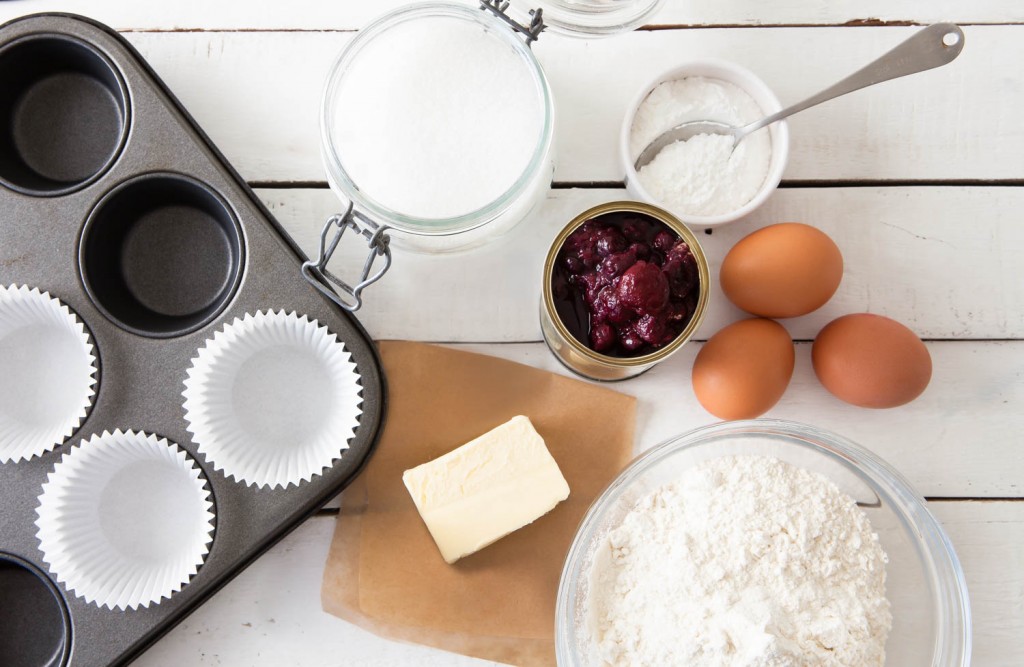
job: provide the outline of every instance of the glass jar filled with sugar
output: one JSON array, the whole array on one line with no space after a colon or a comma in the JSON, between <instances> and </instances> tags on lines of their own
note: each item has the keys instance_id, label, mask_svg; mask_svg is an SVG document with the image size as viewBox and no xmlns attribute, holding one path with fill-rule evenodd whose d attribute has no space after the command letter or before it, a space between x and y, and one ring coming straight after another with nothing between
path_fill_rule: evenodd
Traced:
<instances>
[{"instance_id":1,"label":"glass jar filled with sugar","mask_svg":"<svg viewBox=\"0 0 1024 667\"><path fill-rule=\"evenodd\" d=\"M605 0L542 0L537 9L510 8L507 0L483 0L478 7L445 2L406 5L377 19L361 30L340 53L329 74L321 107L322 154L329 184L345 206L345 212L331 217L323 230L319 257L303 266L303 272L314 285L348 311L360 307L362 290L385 273L391 262L391 240L401 250L435 253L465 251L503 235L546 198L553 175L554 105L548 80L530 46L545 29L577 36L598 36L630 30L643 23L663 0L633 0L608 4ZM346 229L364 236L371 248L358 281L351 285L329 271L326 266Z\"/></svg>"}]
</instances>

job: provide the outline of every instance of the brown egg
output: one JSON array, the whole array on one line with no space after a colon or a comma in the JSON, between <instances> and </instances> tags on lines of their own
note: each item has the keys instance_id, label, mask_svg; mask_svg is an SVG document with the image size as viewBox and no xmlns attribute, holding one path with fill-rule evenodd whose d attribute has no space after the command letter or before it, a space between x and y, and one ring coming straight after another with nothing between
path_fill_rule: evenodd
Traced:
<instances>
[{"instance_id":1,"label":"brown egg","mask_svg":"<svg viewBox=\"0 0 1024 667\"><path fill-rule=\"evenodd\" d=\"M837 290L843 275L843 260L839 249L829 236L814 227L799 223L780 223L755 231L737 242L724 258L720 273L720 280L723 291L732 302L743 310L762 317L785 318L805 315L824 305Z\"/></svg>"},{"instance_id":2,"label":"brown egg","mask_svg":"<svg viewBox=\"0 0 1024 667\"><path fill-rule=\"evenodd\" d=\"M697 355L692 372L692 382L695 396L707 411L723 420L754 418L764 413L778 402L791 379L795 360L794 345L785 328L772 320L751 318L727 326L710 338Z\"/></svg>"},{"instance_id":3,"label":"brown egg","mask_svg":"<svg viewBox=\"0 0 1024 667\"><path fill-rule=\"evenodd\" d=\"M926 388L931 378L932 364L929 352L918 336L902 324L883 316L863 313L843 316L826 325L817 336L812 346L812 360L815 373L826 389L839 398L854 405L871 408L889 408L905 404L919 396Z\"/></svg>"}]
</instances>

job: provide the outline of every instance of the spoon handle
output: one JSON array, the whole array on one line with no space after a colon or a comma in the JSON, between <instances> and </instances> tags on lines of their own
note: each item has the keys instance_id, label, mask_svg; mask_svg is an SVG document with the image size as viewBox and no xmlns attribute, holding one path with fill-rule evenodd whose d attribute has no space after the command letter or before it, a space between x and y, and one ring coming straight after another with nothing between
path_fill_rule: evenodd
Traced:
<instances>
[{"instance_id":1,"label":"spoon handle","mask_svg":"<svg viewBox=\"0 0 1024 667\"><path fill-rule=\"evenodd\" d=\"M813 106L846 94L875 84L948 64L958 56L964 46L964 34L957 25L949 23L938 23L924 28L876 60L832 86L812 96L742 128L736 135L736 140L767 125Z\"/></svg>"}]
</instances>

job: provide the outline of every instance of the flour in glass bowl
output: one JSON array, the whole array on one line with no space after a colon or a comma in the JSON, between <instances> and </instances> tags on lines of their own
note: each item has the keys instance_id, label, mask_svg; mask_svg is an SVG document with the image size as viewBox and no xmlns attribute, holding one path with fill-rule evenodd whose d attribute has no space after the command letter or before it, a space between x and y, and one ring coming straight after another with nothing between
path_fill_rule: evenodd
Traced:
<instances>
[{"instance_id":1,"label":"flour in glass bowl","mask_svg":"<svg viewBox=\"0 0 1024 667\"><path fill-rule=\"evenodd\" d=\"M392 26L362 47L344 75L334 96L339 100L329 129L335 149L351 181L367 196L392 211L419 218L444 219L473 213L497 200L523 176L541 139L546 109L542 91L527 62L497 35L474 21L447 16L421 17Z\"/></svg>"},{"instance_id":2,"label":"flour in glass bowl","mask_svg":"<svg viewBox=\"0 0 1024 667\"><path fill-rule=\"evenodd\" d=\"M664 207L682 216L714 216L732 213L752 200L763 185L769 170L772 149L769 131L763 130L747 136L733 150L733 140L730 136L702 134L668 146L638 172L638 179L648 193ZM707 119L741 127L766 115L750 95L734 84L718 79L694 76L662 83L649 93L637 110L631 127L630 152L635 157L661 133L685 122Z\"/></svg>"},{"instance_id":3,"label":"flour in glass bowl","mask_svg":"<svg viewBox=\"0 0 1024 667\"><path fill-rule=\"evenodd\" d=\"M767 456L727 456L702 463L641 499L598 548L589 577L590 633L606 665L686 665L690 667L799 667L815 665L867 667L883 666L892 617L885 591L887 559L865 513L826 477Z\"/></svg>"}]
</instances>

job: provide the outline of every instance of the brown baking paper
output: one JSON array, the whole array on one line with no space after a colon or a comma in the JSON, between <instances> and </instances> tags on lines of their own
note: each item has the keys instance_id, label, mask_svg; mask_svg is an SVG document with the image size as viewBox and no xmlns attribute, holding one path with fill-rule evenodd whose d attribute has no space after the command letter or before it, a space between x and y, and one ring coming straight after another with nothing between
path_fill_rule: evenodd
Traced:
<instances>
[{"instance_id":1,"label":"brown baking paper","mask_svg":"<svg viewBox=\"0 0 1024 667\"><path fill-rule=\"evenodd\" d=\"M577 526L589 505L632 457L636 399L607 389L500 359L417 343L385 342L379 346L388 383L388 419L378 447L364 472L345 493L325 571L322 592L323 609L381 636L423 644L475 657L519 665L554 665L554 605L562 565ZM402 482L402 471L440 456L520 414L530 417L568 481L571 496L544 517L451 566L444 562Z\"/></svg>"}]
</instances>

